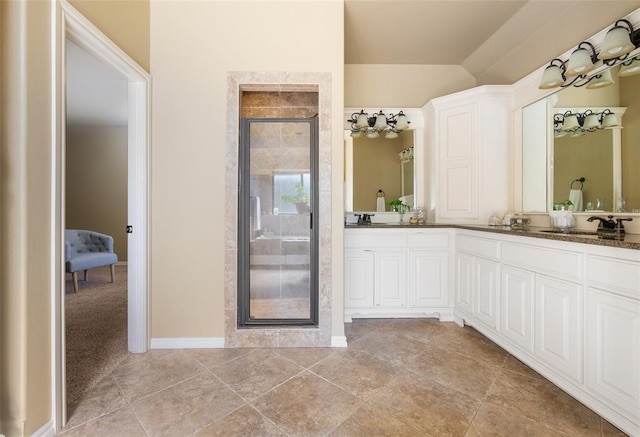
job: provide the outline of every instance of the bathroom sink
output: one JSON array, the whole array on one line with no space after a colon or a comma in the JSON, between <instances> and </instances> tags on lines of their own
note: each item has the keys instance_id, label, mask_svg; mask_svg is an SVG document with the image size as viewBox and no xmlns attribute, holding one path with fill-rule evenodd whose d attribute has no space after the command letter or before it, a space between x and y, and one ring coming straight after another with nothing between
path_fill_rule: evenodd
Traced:
<instances>
[{"instance_id":1,"label":"bathroom sink","mask_svg":"<svg viewBox=\"0 0 640 437\"><path fill-rule=\"evenodd\" d=\"M597 232L593 231L589 231L574 229L560 230L562 229L551 229L549 230L543 230L540 232L562 235L588 235L593 236L598 235Z\"/></svg>"}]
</instances>

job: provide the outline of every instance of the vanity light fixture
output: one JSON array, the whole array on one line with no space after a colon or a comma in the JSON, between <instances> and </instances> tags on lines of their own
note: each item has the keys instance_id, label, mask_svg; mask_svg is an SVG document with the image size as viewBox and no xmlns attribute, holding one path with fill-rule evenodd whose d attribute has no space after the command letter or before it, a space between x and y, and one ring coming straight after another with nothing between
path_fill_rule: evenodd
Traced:
<instances>
[{"instance_id":1,"label":"vanity light fixture","mask_svg":"<svg viewBox=\"0 0 640 437\"><path fill-rule=\"evenodd\" d=\"M574 137L583 135L588 132L593 132L598 130L615 128L620 126L619 118L614 112L609 109L605 109L600 113L595 113L589 109L583 113L573 113L569 110L563 114L554 114L553 120L554 126L554 135L556 138L566 136Z\"/></svg>"},{"instance_id":2,"label":"vanity light fixture","mask_svg":"<svg viewBox=\"0 0 640 437\"><path fill-rule=\"evenodd\" d=\"M634 50L636 46L632 41L634 34L633 26L628 20L620 19L615 22L614 26L607 33L602 43L601 50L598 55L598 59L605 60L618 59Z\"/></svg>"},{"instance_id":3,"label":"vanity light fixture","mask_svg":"<svg viewBox=\"0 0 640 437\"><path fill-rule=\"evenodd\" d=\"M558 87L563 85L566 79L564 72L565 72L566 68L564 62L557 58L551 61L550 65L545 68L539 89L549 89Z\"/></svg>"},{"instance_id":4,"label":"vanity light fixture","mask_svg":"<svg viewBox=\"0 0 640 437\"><path fill-rule=\"evenodd\" d=\"M610 110L606 108L601 114L600 121L603 128L612 128L620 126L620 123L617 115Z\"/></svg>"},{"instance_id":5,"label":"vanity light fixture","mask_svg":"<svg viewBox=\"0 0 640 437\"><path fill-rule=\"evenodd\" d=\"M595 67L594 63L597 62L597 56L595 48L592 44L586 41L582 41L578 46L576 50L571 54L566 66L565 74L567 77L583 75L593 70Z\"/></svg>"},{"instance_id":6,"label":"vanity light fixture","mask_svg":"<svg viewBox=\"0 0 640 437\"><path fill-rule=\"evenodd\" d=\"M376 114L371 117L361 109L360 113L355 113L346 121L351 122L351 137L356 138L364 135L368 138L377 138L381 133L385 132L385 138L390 139L397 138L399 132L406 130L409 126L409 122L405 114L401 111L397 114L391 114L387 117L381 110Z\"/></svg>"},{"instance_id":7,"label":"vanity light fixture","mask_svg":"<svg viewBox=\"0 0 640 437\"><path fill-rule=\"evenodd\" d=\"M601 46L600 53L596 52L595 46L587 41L581 42L566 61L557 58L552 60L543 73L539 89L549 89L558 87L577 86L585 86L589 89L598 89L615 83L611 78L611 73L607 70L588 78L588 73L595 69L599 61L604 65L612 66L620 63L624 64L628 54L640 45L640 30L634 30L633 25L627 20L621 19L616 21L614 25L606 34ZM640 62L634 66L633 72L625 75L640 74ZM633 59L627 65L633 65ZM626 71L625 65L621 71Z\"/></svg>"}]
</instances>

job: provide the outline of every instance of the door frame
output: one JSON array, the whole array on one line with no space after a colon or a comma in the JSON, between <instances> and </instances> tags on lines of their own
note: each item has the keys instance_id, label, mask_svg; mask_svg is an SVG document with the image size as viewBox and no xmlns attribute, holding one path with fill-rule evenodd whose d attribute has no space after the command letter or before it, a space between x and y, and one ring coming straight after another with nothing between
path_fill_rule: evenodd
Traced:
<instances>
[{"instance_id":1,"label":"door frame","mask_svg":"<svg viewBox=\"0 0 640 437\"><path fill-rule=\"evenodd\" d=\"M319 316L318 312L319 304L319 229L319 206L319 170L318 166L319 154L319 118L315 117L307 118L262 118L244 117L240 119L240 145L238 153L238 262L237 280L238 284L238 294L237 329L253 327L286 326L318 326ZM308 319L275 318L251 319L250 314L251 307L250 284L250 238L247 219L250 215L250 202L249 197L251 189L250 152L251 127L252 123L261 124L272 124L303 123L309 125L310 140L309 149L310 163L309 168L311 187L310 200L310 266L309 270L310 280L310 313Z\"/></svg>"},{"instance_id":2,"label":"door frame","mask_svg":"<svg viewBox=\"0 0 640 437\"><path fill-rule=\"evenodd\" d=\"M149 247L150 234L149 217L150 204L149 185L151 94L151 76L65 0L53 1L52 46L52 130L53 150L51 187L52 191L52 299L52 417L55 422L55 429L60 430L66 421L65 360L65 330L64 305L65 285L64 262L66 130L66 59L65 46L67 38L98 59L114 68L125 76L128 82L128 224L133 226L134 233L128 236L128 348L130 352L143 353L149 349L149 302L150 266Z\"/></svg>"}]
</instances>

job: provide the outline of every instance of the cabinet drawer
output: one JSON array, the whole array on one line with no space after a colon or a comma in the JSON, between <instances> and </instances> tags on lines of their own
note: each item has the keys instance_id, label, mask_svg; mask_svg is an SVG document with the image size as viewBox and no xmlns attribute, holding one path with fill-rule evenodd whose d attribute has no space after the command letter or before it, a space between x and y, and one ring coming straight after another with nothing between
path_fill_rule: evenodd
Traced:
<instances>
[{"instance_id":1,"label":"cabinet drawer","mask_svg":"<svg viewBox=\"0 0 640 437\"><path fill-rule=\"evenodd\" d=\"M445 250L449 249L449 233L436 233L421 231L416 231L409 234L409 249L434 250Z\"/></svg>"},{"instance_id":2,"label":"cabinet drawer","mask_svg":"<svg viewBox=\"0 0 640 437\"><path fill-rule=\"evenodd\" d=\"M456 250L470 254L492 259L499 259L499 242L495 240L475 237L464 235L458 235L456 238Z\"/></svg>"},{"instance_id":3,"label":"cabinet drawer","mask_svg":"<svg viewBox=\"0 0 640 437\"><path fill-rule=\"evenodd\" d=\"M355 232L345 235L345 247L348 248L359 249L363 248L380 249L407 249L407 237L406 233L378 233L363 231Z\"/></svg>"},{"instance_id":4,"label":"cabinet drawer","mask_svg":"<svg viewBox=\"0 0 640 437\"><path fill-rule=\"evenodd\" d=\"M507 263L524 267L540 273L545 273L569 280L580 281L583 276L582 270L583 254L576 252L564 251L542 247L519 244L516 243L504 242L502 246L502 260Z\"/></svg>"},{"instance_id":5,"label":"cabinet drawer","mask_svg":"<svg viewBox=\"0 0 640 437\"><path fill-rule=\"evenodd\" d=\"M587 278L590 285L615 291L636 299L640 299L640 263L626 260L616 259L608 257L602 257L595 255L589 255L587 258Z\"/></svg>"}]
</instances>

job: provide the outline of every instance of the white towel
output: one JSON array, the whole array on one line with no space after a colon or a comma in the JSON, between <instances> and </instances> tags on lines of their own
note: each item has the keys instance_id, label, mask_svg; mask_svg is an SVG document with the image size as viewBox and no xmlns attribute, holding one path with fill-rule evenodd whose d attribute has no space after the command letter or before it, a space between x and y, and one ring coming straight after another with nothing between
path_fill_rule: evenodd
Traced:
<instances>
[{"instance_id":1,"label":"white towel","mask_svg":"<svg viewBox=\"0 0 640 437\"><path fill-rule=\"evenodd\" d=\"M382 197L377 197L377 206L376 211L379 212L384 212L386 209L385 197L384 196Z\"/></svg>"},{"instance_id":2,"label":"white towel","mask_svg":"<svg viewBox=\"0 0 640 437\"><path fill-rule=\"evenodd\" d=\"M573 206L569 206L569 210L576 212L583 212L583 195L582 190L578 189L570 189L569 199L573 204Z\"/></svg>"}]
</instances>

